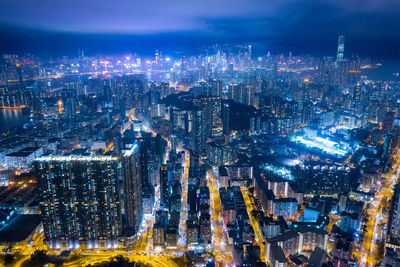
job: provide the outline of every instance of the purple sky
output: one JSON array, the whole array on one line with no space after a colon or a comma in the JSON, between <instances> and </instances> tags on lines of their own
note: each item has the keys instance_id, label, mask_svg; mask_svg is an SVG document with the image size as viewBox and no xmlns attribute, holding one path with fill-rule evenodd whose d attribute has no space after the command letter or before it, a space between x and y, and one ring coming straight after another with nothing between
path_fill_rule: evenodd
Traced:
<instances>
[{"instance_id":1,"label":"purple sky","mask_svg":"<svg viewBox=\"0 0 400 267\"><path fill-rule=\"evenodd\" d=\"M310 1L288 0L203 0L199 1L187 0L147 0L143 1L133 0L11 0L0 0L0 23L36 28L47 30L92 33L118 33L143 34L193 30L198 31L213 31L213 26L210 21L221 19L247 19L251 18L274 19L281 16L291 16L290 21L301 19L304 9L320 6L334 9L347 16L375 15L400 12L400 0L321 0ZM299 7L298 13L292 7Z\"/></svg>"},{"instance_id":2,"label":"purple sky","mask_svg":"<svg viewBox=\"0 0 400 267\"><path fill-rule=\"evenodd\" d=\"M387 43L397 43L400 39L400 0L202 0L198 1L188 0L113 0L0 0L0 20L1 30L10 32L17 28L23 28L56 33L79 34L113 34L135 36L151 36L171 34L184 38L188 34L192 37L197 34L199 40L207 39L219 41L239 41L250 42L263 41L267 42L272 40L299 47L322 46L335 39L340 34L345 34L348 40L354 39L354 46L360 46L365 42L370 44L371 51L380 51L386 55L395 49ZM7 42L15 42L12 37Z\"/></svg>"}]
</instances>

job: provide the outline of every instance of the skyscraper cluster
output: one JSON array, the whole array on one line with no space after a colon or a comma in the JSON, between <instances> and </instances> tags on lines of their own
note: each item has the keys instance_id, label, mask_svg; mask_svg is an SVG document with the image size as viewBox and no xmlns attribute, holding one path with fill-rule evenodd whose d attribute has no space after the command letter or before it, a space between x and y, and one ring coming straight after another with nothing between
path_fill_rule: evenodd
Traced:
<instances>
[{"instance_id":1,"label":"skyscraper cluster","mask_svg":"<svg viewBox=\"0 0 400 267\"><path fill-rule=\"evenodd\" d=\"M384 261L389 264L396 262L400 240L398 205L398 153L400 126L400 81L395 74L386 79L378 73L383 69L380 62L350 54L345 46L345 36L339 36L337 49L325 57L297 56L294 52L284 53L258 52L253 45L219 45L210 47L195 55L184 53L174 57L157 50L151 58L134 54L119 56L93 56L80 50L78 58L39 59L31 55L4 55L0 63L0 125L5 121L0 138L0 207L5 219L0 222L0 245L22 250L24 255L44 248L61 262L67 261L60 251L75 251L84 260L104 259L120 254L130 260L144 260L154 265L173 266L177 262L238 266L329 266L376 265ZM18 238L10 238L21 223L25 226Z\"/></svg>"}]
</instances>

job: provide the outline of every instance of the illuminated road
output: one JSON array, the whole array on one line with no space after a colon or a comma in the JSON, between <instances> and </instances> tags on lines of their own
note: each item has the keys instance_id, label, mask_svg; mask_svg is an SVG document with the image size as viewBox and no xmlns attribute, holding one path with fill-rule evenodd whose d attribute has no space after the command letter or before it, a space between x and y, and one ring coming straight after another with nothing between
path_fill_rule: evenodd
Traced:
<instances>
[{"instance_id":1,"label":"illuminated road","mask_svg":"<svg viewBox=\"0 0 400 267\"><path fill-rule=\"evenodd\" d=\"M256 219L253 215L252 212L254 209L254 202L250 199L248 190L243 187L241 187L241 191L245 202L247 211L249 218L250 223L254 230L257 244L260 248L261 252L260 254L261 260L267 264L266 253L263 235L260 229L259 224Z\"/></svg>"},{"instance_id":2,"label":"illuminated road","mask_svg":"<svg viewBox=\"0 0 400 267\"><path fill-rule=\"evenodd\" d=\"M94 252L90 253L81 253L79 259L72 262L64 263L63 266L73 267L78 266L84 266L96 264L109 260L111 257L121 255L128 258L131 261L146 263L148 263L154 266L168 267L169 266L173 267L178 266L171 258L170 256L164 256L151 253L147 253L137 252L133 253L124 251L102 251L98 253Z\"/></svg>"},{"instance_id":3,"label":"illuminated road","mask_svg":"<svg viewBox=\"0 0 400 267\"><path fill-rule=\"evenodd\" d=\"M379 255L378 242L383 240L383 226L387 220L387 215L382 214L382 211L387 204L387 199L391 199L393 195L392 187L397 183L400 172L399 150L395 156L394 162L391 170L386 175L386 181L382 183L380 190L375 195L371 202L369 210L366 212L368 221L366 224L366 233L360 248L360 253L353 253L360 258L360 266L375 266L380 260Z\"/></svg>"},{"instance_id":4,"label":"illuminated road","mask_svg":"<svg viewBox=\"0 0 400 267\"><path fill-rule=\"evenodd\" d=\"M326 231L329 233L333 232L332 231L333 225L338 225L338 222L340 222L340 216L336 215L331 212L328 216L329 216L329 222L327 226L326 227ZM329 237L327 244L327 251L330 252L333 250L335 243L335 239Z\"/></svg>"},{"instance_id":5,"label":"illuminated road","mask_svg":"<svg viewBox=\"0 0 400 267\"><path fill-rule=\"evenodd\" d=\"M210 169L207 173L207 177L208 185L210 193L211 215L211 221L212 237L213 251L215 255L216 262L219 262L228 265L232 265L232 249L230 245L226 243L227 237L226 230L224 224L221 203L217 182L215 175L214 175Z\"/></svg>"},{"instance_id":6,"label":"illuminated road","mask_svg":"<svg viewBox=\"0 0 400 267\"><path fill-rule=\"evenodd\" d=\"M165 252L155 252L151 249L149 249L149 244L145 241L148 240L147 235L152 233L151 232L147 233L143 231L144 235L142 235L144 243L133 250L123 250L107 251L97 250L83 251L79 253L79 259L71 262L64 263L63 266L75 267L76 266L86 266L90 264L96 264L108 260L114 256L122 255L131 261L140 262L147 264L148 263L154 266L166 267L170 266L174 267L178 265L171 259L177 254ZM32 246L22 248L17 246L16 249L21 249L23 254L19 260L12 265L18 267L22 266L24 262L30 259L31 253L39 249L45 249L45 246L43 242L44 235L42 234L35 236Z\"/></svg>"},{"instance_id":7,"label":"illuminated road","mask_svg":"<svg viewBox=\"0 0 400 267\"><path fill-rule=\"evenodd\" d=\"M22 246L17 246L12 248L16 250L21 250L22 256L17 262L15 262L13 266L18 267L19 267L26 261L30 259L32 253L36 251L37 250L46 250L47 246L44 244L44 233L42 232L34 235L33 237L30 245L21 247Z\"/></svg>"},{"instance_id":8,"label":"illuminated road","mask_svg":"<svg viewBox=\"0 0 400 267\"><path fill-rule=\"evenodd\" d=\"M114 149L114 143L112 140L107 146L103 153L104 154L105 154Z\"/></svg>"},{"instance_id":9,"label":"illuminated road","mask_svg":"<svg viewBox=\"0 0 400 267\"><path fill-rule=\"evenodd\" d=\"M14 264L15 267L19 267L23 265L22 264L26 261L30 259L30 255L25 255L27 256L24 256L15 263Z\"/></svg>"},{"instance_id":10,"label":"illuminated road","mask_svg":"<svg viewBox=\"0 0 400 267\"><path fill-rule=\"evenodd\" d=\"M134 249L137 250L144 250L148 252L151 252L153 248L152 245L152 232L153 234L152 228L155 222L155 211L159 210L160 206L160 193L159 186L158 184L155 188L155 201L152 213L144 215L143 222L141 227L139 230L139 235L138 240Z\"/></svg>"}]
</instances>

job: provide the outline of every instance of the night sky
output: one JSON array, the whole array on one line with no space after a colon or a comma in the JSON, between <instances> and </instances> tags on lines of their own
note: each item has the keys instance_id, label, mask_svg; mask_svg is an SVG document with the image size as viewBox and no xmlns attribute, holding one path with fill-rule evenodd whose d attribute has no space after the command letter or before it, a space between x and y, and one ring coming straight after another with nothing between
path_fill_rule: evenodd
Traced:
<instances>
[{"instance_id":1,"label":"night sky","mask_svg":"<svg viewBox=\"0 0 400 267\"><path fill-rule=\"evenodd\" d=\"M268 50L274 53L293 51L294 54L335 55L338 35L342 34L346 35L346 46L345 57L356 53L361 56L381 59L400 60L400 0L206 0L197 1L187 0L63 0L0 0L0 52L32 52L41 54L54 55L76 53L78 48L83 49L89 54L137 52L147 54L154 53L155 49L170 51L181 49L185 51L194 51L197 47L218 43L252 43L261 54Z\"/></svg>"}]
</instances>

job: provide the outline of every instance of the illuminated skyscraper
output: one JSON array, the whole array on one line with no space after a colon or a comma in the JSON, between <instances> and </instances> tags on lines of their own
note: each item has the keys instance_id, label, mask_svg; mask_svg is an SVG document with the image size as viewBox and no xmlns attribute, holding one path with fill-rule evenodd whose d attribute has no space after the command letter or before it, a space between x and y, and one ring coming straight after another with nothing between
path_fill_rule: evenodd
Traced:
<instances>
[{"instance_id":1,"label":"illuminated skyscraper","mask_svg":"<svg viewBox=\"0 0 400 267\"><path fill-rule=\"evenodd\" d=\"M353 93L353 99L357 101L359 101L361 98L361 84L359 83L358 82L354 88Z\"/></svg>"},{"instance_id":2,"label":"illuminated skyscraper","mask_svg":"<svg viewBox=\"0 0 400 267\"><path fill-rule=\"evenodd\" d=\"M147 157L143 157L136 145L134 145L129 149L124 151L124 154L122 158L123 184L122 189L123 187L124 218L125 220L124 225L124 229L127 233L129 235L135 234L141 223L143 213L142 202L142 187L147 181L147 165L145 159L147 162Z\"/></svg>"},{"instance_id":3,"label":"illuminated skyscraper","mask_svg":"<svg viewBox=\"0 0 400 267\"><path fill-rule=\"evenodd\" d=\"M252 46L250 45L248 45L248 51L249 57L249 61L251 61L252 55Z\"/></svg>"},{"instance_id":4,"label":"illuminated skyscraper","mask_svg":"<svg viewBox=\"0 0 400 267\"><path fill-rule=\"evenodd\" d=\"M390 208L388 220L387 233L387 242L391 244L398 244L400 240L400 204L399 206L400 200L400 184L397 184L394 188L394 194L392 198Z\"/></svg>"},{"instance_id":5,"label":"illuminated skyscraper","mask_svg":"<svg viewBox=\"0 0 400 267\"><path fill-rule=\"evenodd\" d=\"M223 132L223 136L224 135L228 137L229 137L230 133L229 123L230 109L229 103L225 102L223 102L222 105L221 113L222 113Z\"/></svg>"},{"instance_id":6,"label":"illuminated skyscraper","mask_svg":"<svg viewBox=\"0 0 400 267\"><path fill-rule=\"evenodd\" d=\"M223 133L223 124L221 115L221 99L218 97L209 97L207 98L203 98L202 101L204 116L205 129L207 137L214 137L221 136Z\"/></svg>"},{"instance_id":7,"label":"illuminated skyscraper","mask_svg":"<svg viewBox=\"0 0 400 267\"><path fill-rule=\"evenodd\" d=\"M205 115L203 110L199 108L192 111L192 132L191 130L192 147L193 151L197 153L201 153L203 152L206 139L207 135L205 121Z\"/></svg>"},{"instance_id":8,"label":"illuminated skyscraper","mask_svg":"<svg viewBox=\"0 0 400 267\"><path fill-rule=\"evenodd\" d=\"M131 230L130 233L134 233L139 225L141 218L141 186L137 168L136 144L129 149L125 151L122 157L93 155L87 156L80 155L58 156L48 156L40 158L35 161L35 167L41 192L40 199L40 204L43 220L44 232L47 244L51 248L77 248L81 246L89 248L114 248L118 246L118 240L123 234L123 230Z\"/></svg>"},{"instance_id":9,"label":"illuminated skyscraper","mask_svg":"<svg viewBox=\"0 0 400 267\"><path fill-rule=\"evenodd\" d=\"M210 93L209 95L211 96L215 96L222 97L223 83L221 80L214 79L210 79L209 81Z\"/></svg>"},{"instance_id":10,"label":"illuminated skyscraper","mask_svg":"<svg viewBox=\"0 0 400 267\"><path fill-rule=\"evenodd\" d=\"M122 233L122 223L121 204L119 192L119 163L118 159L110 156L95 157L97 156L74 157L70 156L48 157L41 158L34 163L39 177L39 184L41 191L41 207L45 237L51 247L57 248L62 247L78 248L81 240L87 241L87 247L112 246L117 239Z\"/></svg>"},{"instance_id":11,"label":"illuminated skyscraper","mask_svg":"<svg viewBox=\"0 0 400 267\"><path fill-rule=\"evenodd\" d=\"M169 188L168 173L168 169L167 165L162 165L160 169L160 194L161 196L160 201L160 205L164 207L168 207L169 205Z\"/></svg>"},{"instance_id":12,"label":"illuminated skyscraper","mask_svg":"<svg viewBox=\"0 0 400 267\"><path fill-rule=\"evenodd\" d=\"M344 59L344 50L345 40L345 36L339 36L338 41L337 58L337 62L342 62Z\"/></svg>"}]
</instances>

